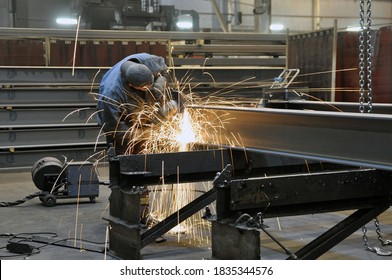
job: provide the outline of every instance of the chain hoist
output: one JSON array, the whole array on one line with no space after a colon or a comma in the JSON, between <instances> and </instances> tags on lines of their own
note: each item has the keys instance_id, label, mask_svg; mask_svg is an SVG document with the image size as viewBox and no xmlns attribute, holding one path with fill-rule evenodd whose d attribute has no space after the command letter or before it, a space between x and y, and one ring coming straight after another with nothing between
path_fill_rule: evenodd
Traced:
<instances>
[{"instance_id":1,"label":"chain hoist","mask_svg":"<svg viewBox=\"0 0 392 280\"><path fill-rule=\"evenodd\" d=\"M372 36L371 32L372 16L371 12L372 4L371 0L366 0L366 18L365 15L365 0L360 0L360 30L361 28L359 39L359 84L360 88L359 91L360 95L359 100L359 109L360 113L365 113L365 77L367 81L367 112L372 113L372 58L374 51L372 44ZM379 255L388 256L392 254L392 252L380 249L379 247L373 247L369 246L367 234L367 227L363 225L362 230L365 250L373 252ZM376 231L379 240L383 246L392 245L392 240L384 240L382 237L378 219L376 217L375 221Z\"/></svg>"},{"instance_id":2,"label":"chain hoist","mask_svg":"<svg viewBox=\"0 0 392 280\"><path fill-rule=\"evenodd\" d=\"M372 0L366 0L366 18L365 15L365 0L360 0L360 27L361 29L359 39L359 84L360 88L359 91L360 95L359 100L359 111L364 114L365 108L365 77L367 81L367 105L368 107L367 112L372 112L372 64L373 48L371 42L372 39L371 34L371 25L372 21L371 16L371 8Z\"/></svg>"},{"instance_id":3,"label":"chain hoist","mask_svg":"<svg viewBox=\"0 0 392 280\"><path fill-rule=\"evenodd\" d=\"M360 85L359 92L360 96L359 99L360 107L359 105L359 110L362 114L364 112L365 88L364 90L365 84L365 61L364 38L365 34L364 29L364 0L360 0L360 26L359 47L359 87Z\"/></svg>"}]
</instances>

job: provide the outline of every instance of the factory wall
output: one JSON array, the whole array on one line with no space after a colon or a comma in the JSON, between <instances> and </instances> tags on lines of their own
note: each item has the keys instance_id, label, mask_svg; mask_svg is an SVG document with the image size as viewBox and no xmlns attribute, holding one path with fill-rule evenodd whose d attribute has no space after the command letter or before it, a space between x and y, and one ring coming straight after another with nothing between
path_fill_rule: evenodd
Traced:
<instances>
[{"instance_id":1,"label":"factory wall","mask_svg":"<svg viewBox=\"0 0 392 280\"><path fill-rule=\"evenodd\" d=\"M269 1L255 0L232 0L228 1L218 0L217 1L222 13L233 31L254 31L256 22L254 10L261 11L259 15L261 21L260 32L270 32L269 27L265 24L280 23L293 32L305 32L332 27L336 19L340 29L344 29L349 26L359 26L359 1L353 0L271 0L269 8L264 11L263 3ZM174 5L178 9L192 9L196 11L200 14L200 28L211 28L218 32L220 26L214 23L215 13L211 5L211 0L191 1L169 0L162 0L161 3L167 5ZM372 1L372 22L374 26L392 23L392 1ZM241 22L238 21L238 13L241 12ZM226 11L223 2L228 2Z\"/></svg>"},{"instance_id":2,"label":"factory wall","mask_svg":"<svg viewBox=\"0 0 392 280\"><path fill-rule=\"evenodd\" d=\"M338 23L338 27L342 29L348 26L359 26L359 0L271 0L268 6L269 0L216 0L225 21L231 31L246 31L269 32L269 23L279 23L284 25L284 33L287 28L293 32L306 32L333 26L336 19ZM101 2L90 0L79 1L61 0L54 0L50 1L42 0L0 0L0 27L60 28L54 21L60 15L70 14L76 3L91 2ZM216 31L222 30L210 0L189 1L177 0L161 0L161 5L172 5L179 10L195 10L199 15L200 30L209 29ZM380 0L372 2L372 24L375 26L392 23L392 1Z\"/></svg>"},{"instance_id":3,"label":"factory wall","mask_svg":"<svg viewBox=\"0 0 392 280\"><path fill-rule=\"evenodd\" d=\"M271 19L272 23L281 23L286 27L293 32L302 32L311 31L328 28L334 26L334 21L337 20L339 30L340 29L344 29L349 26L359 26L359 1L349 0L321 0L317 1L307 0L299 0L295 1L287 0L272 0L271 5ZM392 1L373 1L372 8L372 21L373 25L387 24L392 22ZM314 4L319 1L319 6Z\"/></svg>"},{"instance_id":4,"label":"factory wall","mask_svg":"<svg viewBox=\"0 0 392 280\"><path fill-rule=\"evenodd\" d=\"M334 41L334 34L333 29L303 34L288 36L288 68L300 68L301 74L296 80L296 86L306 87L316 89L314 94L315 100L319 99L323 100L345 102L358 102L359 76L358 70L359 60L359 32L354 32L342 31L337 33L335 46ZM392 26L384 26L371 32L374 51L374 55L372 61L372 100L376 103L392 103L392 82L390 78L392 74ZM329 89L335 88L334 93ZM336 67L336 72L333 67Z\"/></svg>"},{"instance_id":5,"label":"factory wall","mask_svg":"<svg viewBox=\"0 0 392 280\"><path fill-rule=\"evenodd\" d=\"M5 0L0 0L0 2L15 2L13 4L9 3L8 6L8 27L31 28L60 28L56 23L56 18L63 15L71 14L71 10L72 8L69 0L41 1L43 0L31 0L27 1L23 0L17 0L13 1ZM12 8L14 12L14 15L12 15Z\"/></svg>"}]
</instances>

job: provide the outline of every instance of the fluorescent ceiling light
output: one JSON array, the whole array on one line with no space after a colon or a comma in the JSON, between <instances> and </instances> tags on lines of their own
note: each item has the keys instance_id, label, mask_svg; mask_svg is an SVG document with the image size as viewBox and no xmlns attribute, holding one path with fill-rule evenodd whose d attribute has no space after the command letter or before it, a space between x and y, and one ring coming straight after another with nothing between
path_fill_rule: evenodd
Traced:
<instances>
[{"instance_id":1,"label":"fluorescent ceiling light","mask_svg":"<svg viewBox=\"0 0 392 280\"><path fill-rule=\"evenodd\" d=\"M270 26L270 30L275 31L282 31L284 29L284 25L282 24L271 24Z\"/></svg>"},{"instance_id":2,"label":"fluorescent ceiling light","mask_svg":"<svg viewBox=\"0 0 392 280\"><path fill-rule=\"evenodd\" d=\"M284 29L284 25L280 23L274 23L270 25L270 30L275 31L280 31Z\"/></svg>"},{"instance_id":3,"label":"fluorescent ceiling light","mask_svg":"<svg viewBox=\"0 0 392 280\"><path fill-rule=\"evenodd\" d=\"M73 18L67 18L63 17L65 18L57 18L56 21L57 24L66 25L76 25L77 23L77 19Z\"/></svg>"},{"instance_id":4,"label":"fluorescent ceiling light","mask_svg":"<svg viewBox=\"0 0 392 280\"><path fill-rule=\"evenodd\" d=\"M191 15L189 14L179 15L178 17L176 25L179 29L192 29L193 27L193 19Z\"/></svg>"},{"instance_id":5,"label":"fluorescent ceiling light","mask_svg":"<svg viewBox=\"0 0 392 280\"><path fill-rule=\"evenodd\" d=\"M177 22L176 25L178 28L183 29L191 29L193 27L193 23L191 22Z\"/></svg>"},{"instance_id":6,"label":"fluorescent ceiling light","mask_svg":"<svg viewBox=\"0 0 392 280\"><path fill-rule=\"evenodd\" d=\"M357 26L353 26L352 27L348 27L347 26L346 31L361 31L361 27Z\"/></svg>"}]
</instances>

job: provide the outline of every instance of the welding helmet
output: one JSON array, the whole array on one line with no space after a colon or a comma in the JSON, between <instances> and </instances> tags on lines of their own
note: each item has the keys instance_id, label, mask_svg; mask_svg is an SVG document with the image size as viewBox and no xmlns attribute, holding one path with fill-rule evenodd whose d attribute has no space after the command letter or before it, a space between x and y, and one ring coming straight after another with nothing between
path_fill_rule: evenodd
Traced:
<instances>
[{"instance_id":1,"label":"welding helmet","mask_svg":"<svg viewBox=\"0 0 392 280\"><path fill-rule=\"evenodd\" d=\"M154 77L153 74L148 67L143 64L135 63L130 61L126 61L121 67L121 71L126 81L131 85L137 87L142 87L146 85L152 85L154 81Z\"/></svg>"}]
</instances>

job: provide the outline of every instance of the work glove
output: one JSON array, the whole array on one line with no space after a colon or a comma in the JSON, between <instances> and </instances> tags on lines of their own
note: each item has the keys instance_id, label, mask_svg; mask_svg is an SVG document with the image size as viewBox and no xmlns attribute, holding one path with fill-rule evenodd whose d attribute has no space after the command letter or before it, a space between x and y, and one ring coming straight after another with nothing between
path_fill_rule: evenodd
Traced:
<instances>
[{"instance_id":1,"label":"work glove","mask_svg":"<svg viewBox=\"0 0 392 280\"><path fill-rule=\"evenodd\" d=\"M158 91L162 93L163 93L165 88L166 88L166 85L167 81L165 77L161 76L160 76L154 81L153 88L154 88Z\"/></svg>"},{"instance_id":2,"label":"work glove","mask_svg":"<svg viewBox=\"0 0 392 280\"><path fill-rule=\"evenodd\" d=\"M163 100L165 92L166 84L166 78L161 76L155 80L155 81L152 88L150 90L156 100Z\"/></svg>"},{"instance_id":3,"label":"work glove","mask_svg":"<svg viewBox=\"0 0 392 280\"><path fill-rule=\"evenodd\" d=\"M159 114L163 119L168 120L172 119L174 115L178 112L178 104L175 100L171 100L168 102L164 103L164 104L159 110Z\"/></svg>"}]
</instances>

